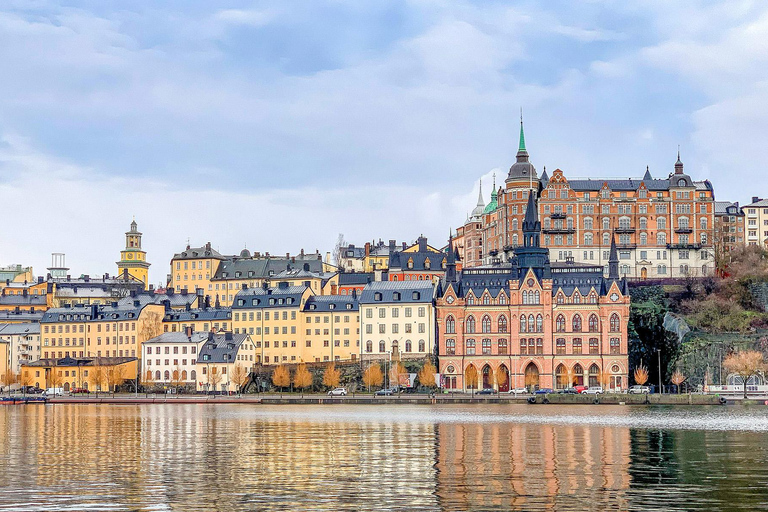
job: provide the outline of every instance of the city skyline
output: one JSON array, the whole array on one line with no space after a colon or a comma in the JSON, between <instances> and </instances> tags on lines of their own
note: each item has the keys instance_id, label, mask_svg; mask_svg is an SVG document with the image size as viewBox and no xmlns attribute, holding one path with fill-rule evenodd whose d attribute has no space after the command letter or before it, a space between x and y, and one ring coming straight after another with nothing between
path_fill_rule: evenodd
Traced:
<instances>
[{"instance_id":1,"label":"city skyline","mask_svg":"<svg viewBox=\"0 0 768 512\"><path fill-rule=\"evenodd\" d=\"M766 8L745 2L723 6L625 5L607 12L597 3L574 9L563 3L551 7L456 4L367 6L341 13L338 7L318 4L300 11L291 6L263 4L216 10L203 6L134 8L132 12L98 4L77 9L53 3L6 7L0 14L3 30L0 65L15 72L0 87L0 189L6 199L5 222L0 230L0 265L20 263L43 275L52 252L65 252L74 275L111 273L132 216L143 232L152 283L164 282L166 262L189 242L194 246L210 241L223 253L237 253L242 247L277 254L332 250L339 232L356 245L372 237L413 241L421 234L442 243L449 229L460 225L475 202L481 176L488 197L492 173L502 176L514 160L520 105L524 110L531 161L540 169L560 168L570 177L640 177L648 164L654 177L671 173L678 144L691 177L713 181L717 200L746 201L756 192L744 192L739 185L759 175L764 135L764 57L760 43L768 29Z\"/></svg>"}]
</instances>

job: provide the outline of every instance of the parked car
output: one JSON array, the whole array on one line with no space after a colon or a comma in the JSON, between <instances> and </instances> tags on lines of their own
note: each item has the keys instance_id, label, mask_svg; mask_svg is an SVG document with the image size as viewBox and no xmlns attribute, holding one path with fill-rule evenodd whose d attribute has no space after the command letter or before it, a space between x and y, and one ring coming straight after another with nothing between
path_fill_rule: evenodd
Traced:
<instances>
[{"instance_id":1,"label":"parked car","mask_svg":"<svg viewBox=\"0 0 768 512\"><path fill-rule=\"evenodd\" d=\"M516 394L514 395L521 394L528 394L529 392L527 388L523 387L521 388L511 389L507 392L510 394Z\"/></svg>"},{"instance_id":2,"label":"parked car","mask_svg":"<svg viewBox=\"0 0 768 512\"><path fill-rule=\"evenodd\" d=\"M395 388L385 388L380 390L379 390L374 393L375 396L389 396L393 395L397 393L397 389Z\"/></svg>"},{"instance_id":3,"label":"parked car","mask_svg":"<svg viewBox=\"0 0 768 512\"><path fill-rule=\"evenodd\" d=\"M46 389L43 393L44 395L49 396L61 396L63 393L63 388L59 387L54 387Z\"/></svg>"},{"instance_id":4,"label":"parked car","mask_svg":"<svg viewBox=\"0 0 768 512\"><path fill-rule=\"evenodd\" d=\"M631 394L648 394L650 393L650 389L648 386L634 385L629 388L628 393Z\"/></svg>"},{"instance_id":5,"label":"parked car","mask_svg":"<svg viewBox=\"0 0 768 512\"><path fill-rule=\"evenodd\" d=\"M27 394L35 394L42 393L43 391L44 390L36 386L26 386L21 389L21 391Z\"/></svg>"},{"instance_id":6,"label":"parked car","mask_svg":"<svg viewBox=\"0 0 768 512\"><path fill-rule=\"evenodd\" d=\"M554 392L553 389L549 388L541 388L537 390L536 390L534 394L549 394Z\"/></svg>"},{"instance_id":7,"label":"parked car","mask_svg":"<svg viewBox=\"0 0 768 512\"><path fill-rule=\"evenodd\" d=\"M492 388L484 388L484 389L477 391L476 394L481 395L491 395L497 393L495 392L497 391Z\"/></svg>"},{"instance_id":8,"label":"parked car","mask_svg":"<svg viewBox=\"0 0 768 512\"><path fill-rule=\"evenodd\" d=\"M604 392L602 386L591 386L584 392L587 394L603 394Z\"/></svg>"},{"instance_id":9,"label":"parked car","mask_svg":"<svg viewBox=\"0 0 768 512\"><path fill-rule=\"evenodd\" d=\"M326 393L330 396L345 396L347 395L347 391L344 387L338 387L334 389L327 392L329 393Z\"/></svg>"},{"instance_id":10,"label":"parked car","mask_svg":"<svg viewBox=\"0 0 768 512\"><path fill-rule=\"evenodd\" d=\"M581 385L578 385L574 386L574 388L577 392L578 393L584 393L587 391L588 387L589 386Z\"/></svg>"},{"instance_id":11,"label":"parked car","mask_svg":"<svg viewBox=\"0 0 768 512\"><path fill-rule=\"evenodd\" d=\"M560 394L579 394L579 393L574 387L570 387L568 388L562 389L557 392Z\"/></svg>"},{"instance_id":12,"label":"parked car","mask_svg":"<svg viewBox=\"0 0 768 512\"><path fill-rule=\"evenodd\" d=\"M88 389L84 388L72 388L70 393L73 394L89 394L90 392Z\"/></svg>"}]
</instances>

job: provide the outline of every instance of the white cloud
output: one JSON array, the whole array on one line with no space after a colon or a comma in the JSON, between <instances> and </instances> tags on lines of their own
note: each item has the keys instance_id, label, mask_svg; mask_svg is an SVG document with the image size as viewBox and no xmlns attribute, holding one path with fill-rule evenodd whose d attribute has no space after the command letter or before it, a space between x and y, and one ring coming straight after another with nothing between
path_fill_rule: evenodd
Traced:
<instances>
[{"instance_id":1,"label":"white cloud","mask_svg":"<svg viewBox=\"0 0 768 512\"><path fill-rule=\"evenodd\" d=\"M266 25L274 18L274 12L263 10L226 9L216 13L215 17L219 20L232 24L241 25L245 25L254 27L258 27Z\"/></svg>"}]
</instances>

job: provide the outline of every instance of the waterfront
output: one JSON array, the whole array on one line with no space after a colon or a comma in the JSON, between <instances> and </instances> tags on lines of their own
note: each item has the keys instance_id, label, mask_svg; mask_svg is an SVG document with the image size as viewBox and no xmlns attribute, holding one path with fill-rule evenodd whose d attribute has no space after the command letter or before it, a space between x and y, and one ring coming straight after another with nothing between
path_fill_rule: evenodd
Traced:
<instances>
[{"instance_id":1,"label":"waterfront","mask_svg":"<svg viewBox=\"0 0 768 512\"><path fill-rule=\"evenodd\" d=\"M534 407L523 405L364 406L168 405L59 405L0 407L0 440L3 475L0 485L0 510L362 510L544 510L672 510L768 510L764 493L768 485L768 407L662 407L578 406Z\"/></svg>"}]
</instances>

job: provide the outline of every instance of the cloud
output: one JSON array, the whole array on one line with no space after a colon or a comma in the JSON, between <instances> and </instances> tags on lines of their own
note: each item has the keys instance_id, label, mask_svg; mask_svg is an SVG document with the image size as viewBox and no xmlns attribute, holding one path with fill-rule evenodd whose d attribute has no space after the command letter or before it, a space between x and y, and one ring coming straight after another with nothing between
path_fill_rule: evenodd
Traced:
<instances>
[{"instance_id":1,"label":"cloud","mask_svg":"<svg viewBox=\"0 0 768 512\"><path fill-rule=\"evenodd\" d=\"M611 30L591 29L587 29L579 27L562 25L558 25L552 28L552 32L572 38L580 42L592 42L619 41L625 39L625 35Z\"/></svg>"},{"instance_id":2,"label":"cloud","mask_svg":"<svg viewBox=\"0 0 768 512\"><path fill-rule=\"evenodd\" d=\"M229 23L237 25L245 25L255 27L260 27L266 25L273 19L274 13L268 11L254 10L230 9L218 11L215 15L216 19Z\"/></svg>"}]
</instances>

